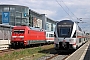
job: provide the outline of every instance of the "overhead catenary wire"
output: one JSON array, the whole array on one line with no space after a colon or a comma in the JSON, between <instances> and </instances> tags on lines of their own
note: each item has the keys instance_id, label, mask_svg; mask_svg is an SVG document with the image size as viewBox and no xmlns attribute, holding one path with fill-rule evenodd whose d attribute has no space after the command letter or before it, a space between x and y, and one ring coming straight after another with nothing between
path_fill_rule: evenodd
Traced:
<instances>
[{"instance_id":1,"label":"overhead catenary wire","mask_svg":"<svg viewBox=\"0 0 90 60\"><path fill-rule=\"evenodd\" d=\"M71 11L70 10L67 5L62 1L64 0L61 0L67 8L76 18L77 19L78 19L76 15Z\"/></svg>"},{"instance_id":2,"label":"overhead catenary wire","mask_svg":"<svg viewBox=\"0 0 90 60\"><path fill-rule=\"evenodd\" d=\"M63 7L58 1L59 0L55 0L59 5L60 6L61 6L64 11L69 15L71 19L73 19L70 15ZM71 13L78 19L75 15L75 14L70 11L70 10L62 0L61 0Z\"/></svg>"},{"instance_id":3,"label":"overhead catenary wire","mask_svg":"<svg viewBox=\"0 0 90 60\"><path fill-rule=\"evenodd\" d=\"M63 8L63 6L61 5L61 1L67 7L68 11L70 11L72 15L73 14L73 15L76 18L76 20L79 20L80 22L79 23L86 23L87 24L88 22L83 22L82 19L90 19L90 18L79 18L72 11L71 12L67 5L65 4L63 0L60 0L60 4L58 0L55 1L59 4L59 6L61 6L63 10L72 18L71 15L65 10L65 8ZM75 21L78 22L78 21ZM78 23L77 24L78 24ZM80 25L81 25L81 24Z\"/></svg>"}]
</instances>

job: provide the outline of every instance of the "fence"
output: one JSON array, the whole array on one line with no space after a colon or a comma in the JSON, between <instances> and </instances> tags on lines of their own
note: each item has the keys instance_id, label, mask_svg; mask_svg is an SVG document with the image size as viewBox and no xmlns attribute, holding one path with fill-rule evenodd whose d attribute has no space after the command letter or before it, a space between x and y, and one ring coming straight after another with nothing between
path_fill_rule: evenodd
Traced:
<instances>
[{"instance_id":1,"label":"fence","mask_svg":"<svg viewBox=\"0 0 90 60\"><path fill-rule=\"evenodd\" d=\"M11 35L12 29L13 27L9 25L0 24L0 50L8 49L10 44Z\"/></svg>"}]
</instances>

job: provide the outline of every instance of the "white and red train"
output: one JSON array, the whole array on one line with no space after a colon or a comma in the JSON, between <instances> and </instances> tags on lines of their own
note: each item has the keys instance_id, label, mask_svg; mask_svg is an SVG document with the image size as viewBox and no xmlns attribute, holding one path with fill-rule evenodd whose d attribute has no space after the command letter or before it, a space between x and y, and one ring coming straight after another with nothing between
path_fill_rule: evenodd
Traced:
<instances>
[{"instance_id":1,"label":"white and red train","mask_svg":"<svg viewBox=\"0 0 90 60\"><path fill-rule=\"evenodd\" d=\"M57 51L64 51L67 50L65 51L72 50L74 49L74 50L81 46L82 44L86 42L86 39L85 32L83 32L79 26L78 27L77 23L70 20L63 20L59 22L57 22L55 29L54 35L55 39L54 37L55 41L54 39L55 49Z\"/></svg>"},{"instance_id":2,"label":"white and red train","mask_svg":"<svg viewBox=\"0 0 90 60\"><path fill-rule=\"evenodd\" d=\"M54 32L45 31L41 29L37 28L35 28L27 26L15 26L14 28L13 26L12 32L11 41L11 45L12 47L19 46L27 46L33 44L47 43L54 42Z\"/></svg>"}]
</instances>

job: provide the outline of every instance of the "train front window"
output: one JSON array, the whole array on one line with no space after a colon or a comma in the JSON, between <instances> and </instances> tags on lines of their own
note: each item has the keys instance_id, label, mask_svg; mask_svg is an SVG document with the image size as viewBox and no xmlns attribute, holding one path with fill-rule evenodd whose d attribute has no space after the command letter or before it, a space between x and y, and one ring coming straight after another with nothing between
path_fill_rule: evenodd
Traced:
<instances>
[{"instance_id":1,"label":"train front window","mask_svg":"<svg viewBox=\"0 0 90 60\"><path fill-rule=\"evenodd\" d=\"M66 37L70 37L70 33L71 31L70 30L72 29L67 27L67 28L62 27L64 28L60 28L59 33L60 38L61 37L65 36Z\"/></svg>"},{"instance_id":2,"label":"train front window","mask_svg":"<svg viewBox=\"0 0 90 60\"><path fill-rule=\"evenodd\" d=\"M24 33L24 30L14 30L14 33Z\"/></svg>"}]
</instances>

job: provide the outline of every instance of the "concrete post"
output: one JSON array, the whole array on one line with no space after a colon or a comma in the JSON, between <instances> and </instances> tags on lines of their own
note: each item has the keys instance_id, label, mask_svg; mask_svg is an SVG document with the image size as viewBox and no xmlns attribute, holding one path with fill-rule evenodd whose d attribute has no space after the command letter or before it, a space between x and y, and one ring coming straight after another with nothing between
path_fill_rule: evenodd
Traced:
<instances>
[{"instance_id":1,"label":"concrete post","mask_svg":"<svg viewBox=\"0 0 90 60\"><path fill-rule=\"evenodd\" d=\"M47 20L45 14L41 14L42 16L42 29L45 29L46 31L46 22Z\"/></svg>"}]
</instances>

